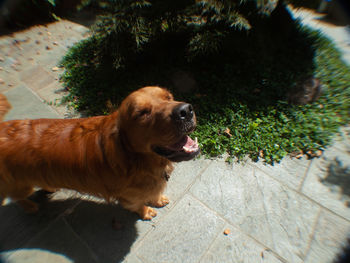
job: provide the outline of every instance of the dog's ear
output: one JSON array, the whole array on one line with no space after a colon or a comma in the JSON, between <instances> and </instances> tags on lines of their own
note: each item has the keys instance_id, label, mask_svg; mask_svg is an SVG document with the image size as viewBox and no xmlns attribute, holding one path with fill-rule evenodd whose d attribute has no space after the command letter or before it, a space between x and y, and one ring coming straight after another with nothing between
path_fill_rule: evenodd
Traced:
<instances>
[{"instance_id":1,"label":"dog's ear","mask_svg":"<svg viewBox=\"0 0 350 263\"><path fill-rule=\"evenodd\" d=\"M0 121L2 121L5 115L11 108L11 106L8 101L6 97L2 94L0 94Z\"/></svg>"}]
</instances>

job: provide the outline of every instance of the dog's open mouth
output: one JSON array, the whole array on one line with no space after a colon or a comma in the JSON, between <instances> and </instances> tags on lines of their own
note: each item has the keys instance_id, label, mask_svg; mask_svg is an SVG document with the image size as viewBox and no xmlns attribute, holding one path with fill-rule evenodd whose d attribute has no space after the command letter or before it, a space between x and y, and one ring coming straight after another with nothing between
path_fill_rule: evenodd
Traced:
<instances>
[{"instance_id":1,"label":"dog's open mouth","mask_svg":"<svg viewBox=\"0 0 350 263\"><path fill-rule=\"evenodd\" d=\"M184 135L179 141L174 144L165 147L161 147L157 146L153 147L153 151L162 156L170 160L171 161L177 162L190 160L200 153L200 149L198 145L197 138L193 141L188 135Z\"/></svg>"}]
</instances>

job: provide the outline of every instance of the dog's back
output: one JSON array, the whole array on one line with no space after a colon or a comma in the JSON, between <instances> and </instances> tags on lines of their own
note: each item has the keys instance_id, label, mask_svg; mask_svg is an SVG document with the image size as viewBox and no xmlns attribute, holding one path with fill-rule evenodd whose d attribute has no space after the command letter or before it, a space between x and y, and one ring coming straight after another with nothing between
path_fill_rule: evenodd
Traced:
<instances>
[{"instance_id":1,"label":"dog's back","mask_svg":"<svg viewBox=\"0 0 350 263\"><path fill-rule=\"evenodd\" d=\"M0 122L4 120L3 119L5 115L11 108L11 106L8 101L6 97L2 94L0 94Z\"/></svg>"}]
</instances>

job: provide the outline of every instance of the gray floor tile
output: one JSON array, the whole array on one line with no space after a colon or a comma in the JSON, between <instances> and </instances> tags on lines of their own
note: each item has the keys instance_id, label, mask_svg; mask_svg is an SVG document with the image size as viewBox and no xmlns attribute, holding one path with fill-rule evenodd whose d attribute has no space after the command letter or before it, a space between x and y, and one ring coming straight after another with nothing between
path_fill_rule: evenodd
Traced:
<instances>
[{"instance_id":1,"label":"gray floor tile","mask_svg":"<svg viewBox=\"0 0 350 263\"><path fill-rule=\"evenodd\" d=\"M224 221L213 213L199 202L187 194L177 204L171 212L161 221L157 224L155 229L146 236L141 245L135 252L144 262L198 262L201 256L208 248L212 241L223 227Z\"/></svg>"},{"instance_id":2,"label":"gray floor tile","mask_svg":"<svg viewBox=\"0 0 350 263\"><path fill-rule=\"evenodd\" d=\"M54 82L55 82L55 78L49 73L40 66L36 65L22 72L21 71L20 77L21 81L25 83L28 87L35 91L45 87L50 84Z\"/></svg>"},{"instance_id":3,"label":"gray floor tile","mask_svg":"<svg viewBox=\"0 0 350 263\"><path fill-rule=\"evenodd\" d=\"M298 190L308 168L311 162L305 157L300 158L302 159L291 158L288 156L286 156L281 163L275 163L272 167L272 165L265 164L262 162L255 163L251 162L250 163L276 179L277 180L296 190Z\"/></svg>"},{"instance_id":4,"label":"gray floor tile","mask_svg":"<svg viewBox=\"0 0 350 263\"><path fill-rule=\"evenodd\" d=\"M42 231L61 214L75 206L78 200L52 201L43 200L37 203L40 204L38 213L32 214L28 214L24 212L22 208L17 205L12 203L5 206L0 207L0 216L1 220L0 229L0 251L4 251L18 249ZM39 198L34 198L34 200L40 200L39 195L36 196Z\"/></svg>"},{"instance_id":5,"label":"gray floor tile","mask_svg":"<svg viewBox=\"0 0 350 263\"><path fill-rule=\"evenodd\" d=\"M4 120L21 119L27 119L48 118L59 118L59 115L55 112L47 105L46 105L27 88L24 86L20 86L3 93L8 99L12 106L12 108L6 116Z\"/></svg>"},{"instance_id":6,"label":"gray floor tile","mask_svg":"<svg viewBox=\"0 0 350 263\"><path fill-rule=\"evenodd\" d=\"M339 151L337 148L333 147L326 150L320 159L314 159L312 163L309 171L302 188L303 193L327 208L344 217L350 220L350 179L350 155Z\"/></svg>"},{"instance_id":7,"label":"gray floor tile","mask_svg":"<svg viewBox=\"0 0 350 263\"><path fill-rule=\"evenodd\" d=\"M336 135L333 141L333 145L332 146L344 152L345 153L350 154L350 126L345 126L341 128L339 134Z\"/></svg>"},{"instance_id":8,"label":"gray floor tile","mask_svg":"<svg viewBox=\"0 0 350 263\"><path fill-rule=\"evenodd\" d=\"M318 221L315 231L315 235L310 247L310 250L305 260L306 263L331 263L335 259L337 254L341 252L341 248L346 245L346 238L350 236L350 223L343 219L338 216L331 213L329 211L323 210Z\"/></svg>"},{"instance_id":9,"label":"gray floor tile","mask_svg":"<svg viewBox=\"0 0 350 263\"><path fill-rule=\"evenodd\" d=\"M263 246L258 243L253 239L247 236L232 225L226 225L225 229L227 228L231 230L230 234L224 236L223 232L219 234L215 241L210 248L208 252L200 261L202 263L224 262L229 263L229 262L236 263L234 262L255 263L263 262L270 263L277 263L286 262L282 259L279 259L271 250Z\"/></svg>"},{"instance_id":10,"label":"gray floor tile","mask_svg":"<svg viewBox=\"0 0 350 263\"><path fill-rule=\"evenodd\" d=\"M56 221L47 229L39 235L26 244L25 244L24 248L31 249L36 249L38 248L44 251L52 252L59 255L62 255L67 258L76 263L97 263L97 259L95 255L91 252L90 248L75 234L63 219L58 219L60 220ZM37 256L40 257L40 254Z\"/></svg>"},{"instance_id":11,"label":"gray floor tile","mask_svg":"<svg viewBox=\"0 0 350 263\"><path fill-rule=\"evenodd\" d=\"M74 212L66 216L66 220L75 232L84 240L97 256L99 261L105 263L121 261L130 251L137 239L144 236L152 227L151 222L140 221L138 215L130 212L118 206L98 203L83 200L74 210Z\"/></svg>"},{"instance_id":12,"label":"gray floor tile","mask_svg":"<svg viewBox=\"0 0 350 263\"><path fill-rule=\"evenodd\" d=\"M175 164L175 169L170 177L165 194L169 197L170 201L168 206L171 207L175 204L177 199L182 196L185 191L194 180L196 176L208 166L211 161L207 159L201 158L202 159L191 161L183 162Z\"/></svg>"},{"instance_id":13,"label":"gray floor tile","mask_svg":"<svg viewBox=\"0 0 350 263\"><path fill-rule=\"evenodd\" d=\"M55 253L50 251L46 251L41 249L17 249L19 250L9 252L1 253L0 251L0 262L3 263L57 263L73 263L73 261L63 255Z\"/></svg>"},{"instance_id":14,"label":"gray floor tile","mask_svg":"<svg viewBox=\"0 0 350 263\"><path fill-rule=\"evenodd\" d=\"M142 263L142 262L137 256L133 254L129 254L122 262L123 263Z\"/></svg>"},{"instance_id":15,"label":"gray floor tile","mask_svg":"<svg viewBox=\"0 0 350 263\"><path fill-rule=\"evenodd\" d=\"M233 170L225 164L217 162L210 166L199 178L190 191L198 198L210 207L218 212L235 225L258 240L265 245L272 248L284 258L293 262L300 262L306 250L311 237L313 227L315 223L319 207L307 199L258 170L254 171L252 167L247 166L243 167L239 166L235 166Z\"/></svg>"}]
</instances>

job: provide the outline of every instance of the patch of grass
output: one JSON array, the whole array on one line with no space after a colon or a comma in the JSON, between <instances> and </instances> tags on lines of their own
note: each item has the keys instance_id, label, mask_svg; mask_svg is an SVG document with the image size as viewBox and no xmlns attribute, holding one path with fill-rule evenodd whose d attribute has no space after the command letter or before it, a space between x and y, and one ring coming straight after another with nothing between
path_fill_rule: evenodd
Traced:
<instances>
[{"instance_id":1,"label":"patch of grass","mask_svg":"<svg viewBox=\"0 0 350 263\"><path fill-rule=\"evenodd\" d=\"M160 48L157 57L148 58L155 52L151 49L122 69L115 70L112 64L98 62L93 60L99 47L99 39L92 37L77 44L68 53L62 61L65 71L62 78L70 94L66 99L77 109L86 111L91 115L108 113L108 104L118 105L123 98L131 91L146 85L161 85L173 89L173 85L168 76L174 68L184 70L191 73L198 83L198 90L191 94L177 94L174 89L175 97L193 104L197 115L198 127L194 134L198 138L203 154L210 156L217 156L227 152L231 157L241 159L248 154L254 160L262 158L269 163L278 162L290 152L325 149L340 126L349 123L350 97L350 68L341 61L340 54L329 40L317 32L297 25L295 31L280 39L273 30L262 32L261 28L249 33L238 32L225 42L221 51L213 56L200 58L190 62L183 59L177 54L168 53L165 60ZM294 88L300 79L311 74L320 79L323 86L323 93L320 99L313 103L301 106L291 105L286 102L286 93Z\"/></svg>"}]
</instances>

